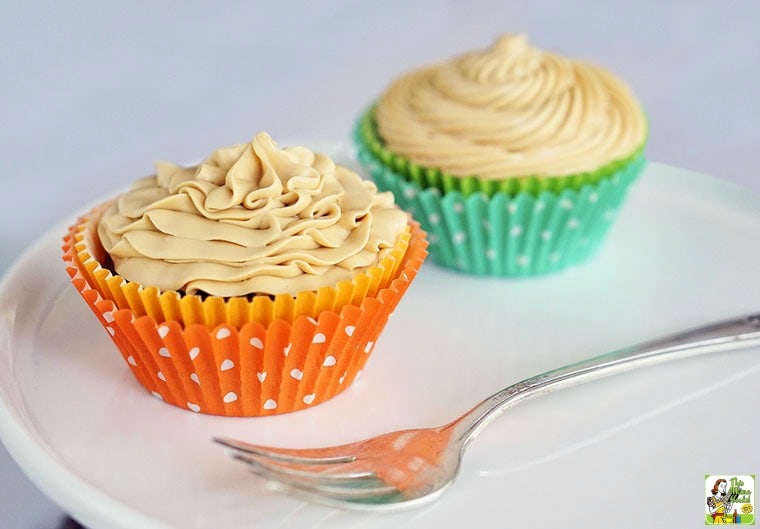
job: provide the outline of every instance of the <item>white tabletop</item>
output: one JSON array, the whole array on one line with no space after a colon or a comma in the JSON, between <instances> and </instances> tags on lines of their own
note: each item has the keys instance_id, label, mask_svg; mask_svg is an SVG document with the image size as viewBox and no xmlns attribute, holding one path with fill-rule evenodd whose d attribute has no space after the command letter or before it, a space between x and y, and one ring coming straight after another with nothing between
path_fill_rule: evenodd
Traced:
<instances>
[{"instance_id":1,"label":"white tabletop","mask_svg":"<svg viewBox=\"0 0 760 529\"><path fill-rule=\"evenodd\" d=\"M259 130L269 131L275 139L318 137L348 139L355 118L394 76L410 68L489 44L499 33L526 32L536 45L606 65L628 81L648 112L650 126L649 159L702 172L760 192L760 134L757 89L760 84L760 3L710 0L638 1L423 1L355 2L334 0L327 2L144 3L88 2L6 3L0 10L0 63L3 73L0 94L4 124L0 133L4 206L0 210L0 273L51 225L150 172L155 159L178 161L197 159L216 147L249 139ZM5 529L50 529L66 526L64 514L36 490L0 445L0 525Z\"/></svg>"}]
</instances>

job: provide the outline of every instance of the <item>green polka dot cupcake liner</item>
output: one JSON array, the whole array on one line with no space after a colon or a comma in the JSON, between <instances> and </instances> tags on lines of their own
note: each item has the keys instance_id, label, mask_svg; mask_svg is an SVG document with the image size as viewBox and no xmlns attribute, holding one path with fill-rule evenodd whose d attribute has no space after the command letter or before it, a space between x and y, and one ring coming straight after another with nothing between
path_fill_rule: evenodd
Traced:
<instances>
[{"instance_id":1,"label":"green polka dot cupcake liner","mask_svg":"<svg viewBox=\"0 0 760 529\"><path fill-rule=\"evenodd\" d=\"M412 214L428 234L430 259L438 265L465 273L482 276L525 277L553 273L584 262L596 253L612 226L629 188L645 165L645 158L639 154L607 176L594 182L587 182L579 187L565 186L560 190L521 191L511 194L503 192L486 193L478 191L466 193L459 190L443 191L438 187L424 187L385 165L357 138L357 157L381 191L392 191L399 206Z\"/></svg>"}]
</instances>

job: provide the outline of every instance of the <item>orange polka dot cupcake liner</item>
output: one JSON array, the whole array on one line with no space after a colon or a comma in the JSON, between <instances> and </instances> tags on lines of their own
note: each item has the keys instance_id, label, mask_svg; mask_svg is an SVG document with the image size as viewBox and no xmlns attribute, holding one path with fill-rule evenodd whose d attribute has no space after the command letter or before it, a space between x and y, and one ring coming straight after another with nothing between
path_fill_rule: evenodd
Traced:
<instances>
[{"instance_id":1,"label":"orange polka dot cupcake liner","mask_svg":"<svg viewBox=\"0 0 760 529\"><path fill-rule=\"evenodd\" d=\"M176 292L161 292L125 280L101 264L103 257L94 228L103 210L102 205L76 221L64 236L63 259L72 284L109 334L135 378L153 396L181 408L201 413L226 416L261 416L285 413L308 408L328 400L348 388L362 370L391 314L405 293L427 256L426 233L410 218L407 232L400 237L393 252L376 267L334 287L290 296L231 298L184 296Z\"/></svg>"}]
</instances>

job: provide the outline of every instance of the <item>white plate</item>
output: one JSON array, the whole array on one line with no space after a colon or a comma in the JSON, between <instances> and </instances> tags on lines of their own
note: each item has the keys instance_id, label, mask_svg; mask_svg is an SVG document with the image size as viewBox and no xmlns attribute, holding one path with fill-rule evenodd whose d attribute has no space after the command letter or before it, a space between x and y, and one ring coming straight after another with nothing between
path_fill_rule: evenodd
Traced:
<instances>
[{"instance_id":1,"label":"white plate","mask_svg":"<svg viewBox=\"0 0 760 529\"><path fill-rule=\"evenodd\" d=\"M704 514L703 475L760 473L757 411L760 404L760 352L756 349L678 362L618 376L537 399L509 412L480 436L467 453L459 479L436 504L414 511L382 515L342 511L308 504L272 491L209 440L219 434L267 444L301 446L346 442L390 429L444 423L487 395L521 378L637 341L713 320L760 310L760 198L715 179L652 163L634 187L606 245L593 261L561 274L538 279L508 280L467 277L426 264L389 323L361 378L343 395L310 410L277 417L246 419L203 416L170 406L147 395L132 378L107 336L67 281L58 246L68 219L35 244L8 274L0 290L0 436L19 465L45 493L91 529L355 527L448 527L477 522L482 527L586 526L591 520L629 527L701 525Z\"/></svg>"}]
</instances>

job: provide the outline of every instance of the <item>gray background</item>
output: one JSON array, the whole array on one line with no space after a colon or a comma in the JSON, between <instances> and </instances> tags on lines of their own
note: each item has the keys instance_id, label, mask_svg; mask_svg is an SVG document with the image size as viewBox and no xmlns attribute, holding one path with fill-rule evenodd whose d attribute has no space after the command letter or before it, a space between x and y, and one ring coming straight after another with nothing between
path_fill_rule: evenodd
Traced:
<instances>
[{"instance_id":1,"label":"gray background","mask_svg":"<svg viewBox=\"0 0 760 529\"><path fill-rule=\"evenodd\" d=\"M382 2L334 0L326 2L3 2L0 8L0 101L4 126L0 130L0 178L4 198L0 214L0 273L4 273L25 248L55 224L150 172L154 160L188 161L202 157L216 147L246 140L265 129L276 139L317 137L347 139L354 119L394 76L415 66L488 45L499 33L524 31L538 46L604 64L627 80L648 112L651 127L648 158L705 173L760 192L760 132L757 100L760 75L760 3L753 1L684 0L606 1L394 1ZM0 445L0 526L4 529L53 529L68 524L60 510L37 492Z\"/></svg>"}]
</instances>

